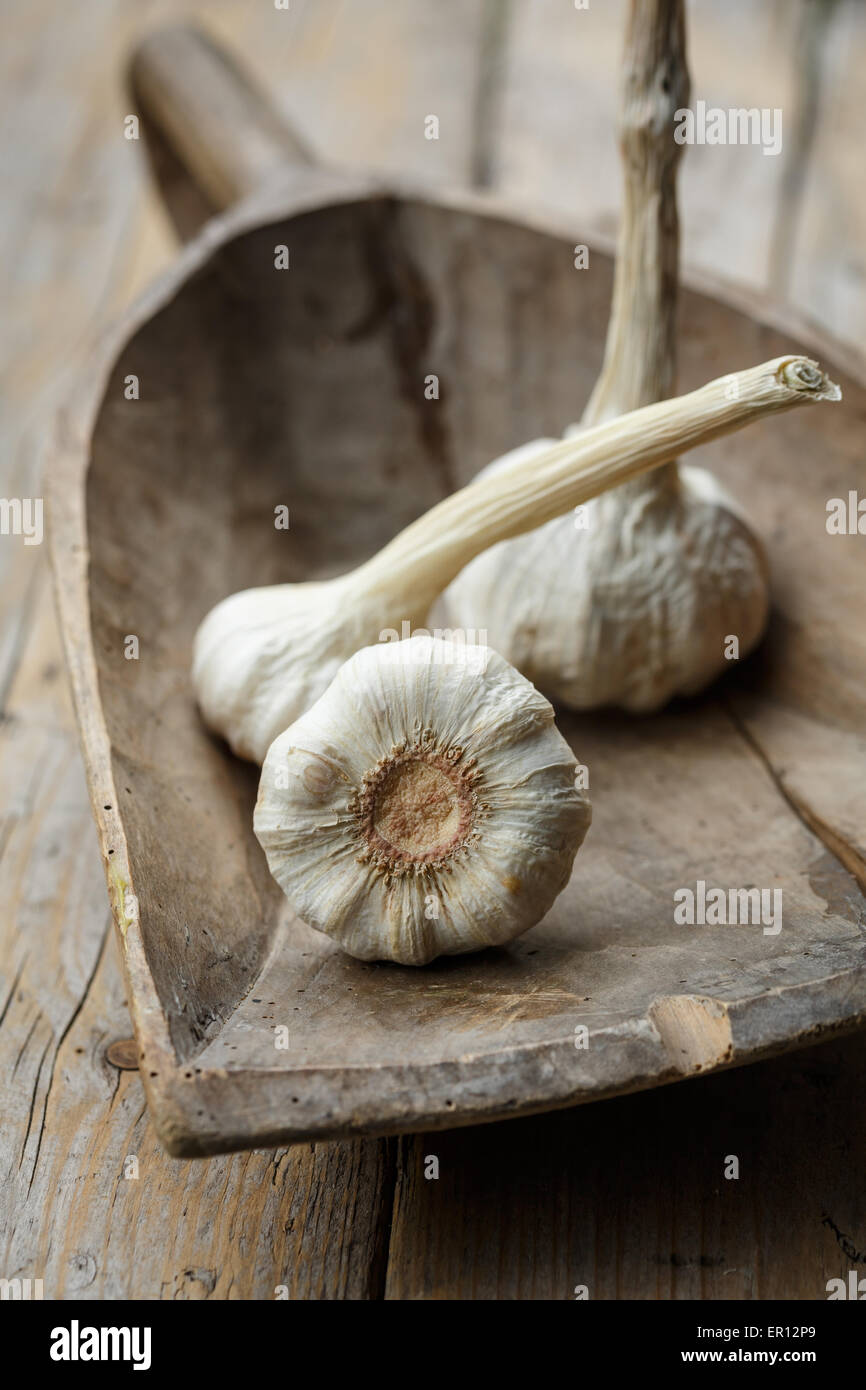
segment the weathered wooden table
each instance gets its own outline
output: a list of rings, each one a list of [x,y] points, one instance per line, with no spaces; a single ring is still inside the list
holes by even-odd
[[[151,1132],[133,1056],[119,1044],[131,1033],[60,657],[44,547],[0,536],[0,642],[0,1077],[0,1276],[42,1278],[46,1298],[272,1298],[282,1285],[292,1298],[572,1298],[579,1284],[594,1298],[825,1298],[826,1280],[866,1266],[866,1195],[857,1175],[866,1160],[866,1036],[860,1035],[750,1068],[547,1117],[434,1136],[313,1146],[188,1163],[165,1158]],[[245,55],[321,158],[452,183],[491,182],[524,199],[576,211],[588,234],[613,232],[619,195],[613,124],[621,3],[577,9],[566,0],[293,0],[287,11],[260,0],[212,0],[189,7]],[[71,10],[55,0],[38,0],[3,18],[2,151],[5,196],[0,218],[2,400],[0,489],[5,497],[38,497],[49,424],[66,365],[79,360],[87,340],[173,255],[172,233],[150,185],[140,143],[124,138],[123,62],[139,33],[174,17],[171,0],[88,0]],[[685,262],[791,304],[844,339],[861,342],[866,321],[866,206],[860,174],[862,123],[858,71],[866,54],[866,16],[854,0],[691,5],[694,92],[715,104],[783,107],[786,139],[779,159],[752,154],[732,172],[690,150],[682,185]],[[424,118],[439,116],[439,140],[424,139]]]

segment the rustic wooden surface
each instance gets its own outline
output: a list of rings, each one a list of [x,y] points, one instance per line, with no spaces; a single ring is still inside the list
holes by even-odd
[[[595,1297],[823,1297],[826,1279],[866,1263],[866,1204],[855,1178],[866,1152],[859,1096],[866,1076],[866,1043],[861,1036],[743,1071],[557,1116],[427,1139],[330,1145],[190,1163],[166,1159],[152,1138],[137,1072],[113,1067],[104,1048],[129,1033],[99,860],[67,701],[43,548],[0,541],[1,834],[0,840],[2,1131],[2,1275],[43,1277],[47,1297],[269,1297],[283,1284],[291,1297],[570,1297],[580,1283]],[[587,232],[613,230],[617,202],[612,120],[620,6],[577,12],[556,0],[526,0],[502,23],[486,4],[294,2],[288,14],[254,3],[193,5],[275,90],[313,150],[332,159],[443,180],[487,178],[515,194],[573,210],[576,191]],[[173,254],[168,224],[147,182],[140,146],[121,138],[128,102],[118,82],[119,67],[138,33],[174,15],[172,4],[93,0],[71,11],[48,0],[4,16],[3,155],[7,194],[0,223],[4,316],[0,347],[6,407],[1,427],[3,496],[36,496],[46,425],[63,371],[91,336]],[[810,51],[818,96],[793,173],[759,155],[739,195],[731,178],[720,208],[718,172],[694,170],[683,183],[685,261],[776,292],[844,338],[862,341],[866,290],[858,73],[866,45],[863,10],[852,0],[826,5]],[[795,103],[798,5],[775,2],[755,22],[753,6],[691,7],[694,91],[721,105]],[[442,138],[426,143],[417,134],[427,112],[440,115]],[[571,25],[594,23],[593,43],[575,45]],[[741,1156],[740,1180],[723,1179],[725,1154]],[[425,1155],[440,1156],[439,1182],[424,1180]],[[783,274],[773,248],[786,245]]]

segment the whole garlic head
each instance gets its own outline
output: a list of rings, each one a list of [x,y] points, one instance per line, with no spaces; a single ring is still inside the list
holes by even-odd
[[[331,580],[249,589],[221,601],[204,619],[194,640],[193,684],[207,726],[224,736],[238,755],[262,761],[271,742],[323,694],[342,662],[389,630],[423,624],[437,598],[474,558],[489,547],[546,524],[609,489],[635,484],[642,475],[684,452],[769,415],[811,402],[840,399],[840,391],[811,360],[787,355],[736,373],[737,391],[730,392],[730,374],[686,395],[652,404],[599,424],[527,456],[526,448],[506,467],[453,493],[401,532],[378,553],[355,570]],[[491,628],[483,613],[479,621],[458,624],[465,631]],[[697,572],[708,560],[694,560]],[[655,485],[660,497],[666,485]]]
[[[735,505],[708,471],[681,464],[667,467],[662,478],[645,486],[642,479],[590,500],[573,516],[557,518],[527,535],[495,545],[472,561],[446,590],[443,601],[450,624],[485,628],[488,642],[552,699],[576,710],[614,705],[635,713],[658,710],[674,696],[695,694],[727,668],[728,638],[736,636],[740,658],[758,643],[769,615],[768,565],[763,546]],[[551,445],[546,439],[522,446],[487,467],[491,474]]]
[[[657,710],[675,695],[696,693],[728,666],[734,636],[742,657],[761,637],[768,614],[767,562],[762,544],[711,475],[671,460],[663,468],[585,503],[577,517],[561,517],[520,538],[504,542],[470,562],[448,588],[445,603],[451,622],[486,627],[488,641],[550,696],[578,710],[611,705],[635,712]],[[675,174],[684,149],[675,141],[676,112],[689,104],[684,0],[633,0],[627,9],[621,76],[619,131],[624,183],[612,305],[602,369],[579,425],[566,432],[567,438],[648,403],[670,398],[675,385],[676,311],[679,242]],[[536,440],[489,465],[486,473],[501,474],[550,447],[550,440]],[[813,363],[791,370],[792,385],[809,382]]]
[[[422,965],[443,954],[457,954],[507,942],[539,921],[565,886],[592,816],[587,796],[576,785],[575,757],[555,727],[552,706],[516,671],[491,649],[420,636],[364,648],[346,662],[320,700],[271,744],[263,767],[253,827],[272,872],[300,917],[357,958]]]
[[[353,594],[349,576],[319,583],[315,582],[248,589],[229,596],[210,611],[196,633],[193,657],[193,680],[206,725],[227,735],[235,754],[261,763],[272,740],[317,699],[337,673],[347,654],[368,643],[383,623],[383,609],[378,605],[369,606],[357,585]]]

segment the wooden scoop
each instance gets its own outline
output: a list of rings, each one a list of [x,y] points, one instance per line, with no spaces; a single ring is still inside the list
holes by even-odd
[[[589,771],[596,818],[575,879],[542,924],[508,949],[412,970],[354,962],[292,917],[252,835],[256,770],[232,759],[201,727],[190,685],[190,640],[202,616],[227,593],[248,586],[334,574],[358,563],[495,455],[577,418],[599,369],[611,297],[611,259],[592,246],[589,270],[574,269],[580,225],[563,227],[469,194],[378,187],[371,178],[318,170],[267,102],[205,37],[185,28],[148,38],[132,64],[139,111],[158,132],[156,157],[180,225],[194,223],[204,203],[219,211],[91,359],[61,419],[48,502],[62,628],[148,1097],[160,1137],[174,1155],[193,1155],[307,1139],[443,1127],[567,1105],[758,1057],[860,1021],[866,1012],[862,931],[866,780],[862,775],[866,657],[862,621],[864,538],[827,534],[826,501],[862,487],[863,384],[842,371],[844,406],[774,419],[700,456],[744,502],[771,547],[776,612],[764,654],[725,689],[646,722],[610,716],[560,722]],[[839,379],[840,352],[697,288],[682,294],[680,389],[791,350],[813,354]],[[723,887],[784,889],[782,932],[675,925],[673,893],[701,879]],[[289,510],[289,530],[273,524],[279,507]],[[431,375],[439,379],[439,399],[424,396]],[[182,190],[184,166],[198,191]]]

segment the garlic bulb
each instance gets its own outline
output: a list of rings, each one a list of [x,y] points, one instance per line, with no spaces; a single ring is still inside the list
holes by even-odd
[[[484,624],[489,642],[552,699],[575,710],[613,705],[634,712],[656,711],[676,695],[697,694],[724,669],[726,639],[736,635],[740,657],[752,649],[761,637],[768,613],[767,564],[764,551],[737,507],[707,471],[680,465],[659,487],[624,486],[588,502],[579,517],[560,518],[527,535],[493,547],[476,558],[447,589],[443,600],[449,624]],[[499,462],[507,468],[510,455]]]
[[[742,657],[760,640],[768,615],[768,567],[764,549],[740,509],[708,472],[670,462],[651,474],[588,502],[578,517],[562,517],[525,536],[505,542],[479,555],[453,582],[443,598],[449,623],[484,626],[489,642],[552,698],[577,710],[612,705],[636,712],[657,710],[674,696],[698,692],[726,668],[732,636]],[[675,373],[675,328],[678,239],[675,176],[681,148],[674,140],[674,112],[688,104],[683,0],[633,0],[626,39],[620,131],[625,174],[624,206],[615,277],[613,306],[603,369],[583,416],[584,428],[672,394]],[[479,476],[494,476],[551,445],[549,440],[536,440],[492,463]]]
[[[330,936],[353,957],[421,965],[442,954],[457,954],[507,942],[539,921],[564,887],[592,816],[587,796],[576,788],[574,755],[555,727],[552,707],[517,671],[491,649],[421,636],[362,649],[348,660],[318,702],[272,743],[263,767],[253,827],[273,874],[302,920]]]
[[[374,558],[347,575],[324,582],[281,585],[243,591],[221,602],[206,616],[195,637],[192,681],[207,725],[227,738],[235,753],[261,762],[271,742],[322,694],[344,661],[360,648],[379,640],[384,629],[421,626],[438,595],[474,556],[495,543],[531,529],[681,453],[771,413],[816,400],[839,399],[839,391],[809,359],[785,356],[737,373],[733,390],[728,376],[683,396],[646,407],[596,426],[452,494],[403,531]]]

